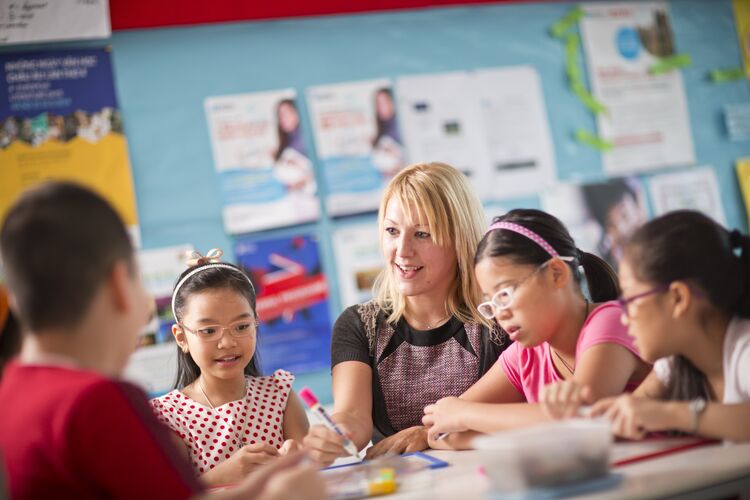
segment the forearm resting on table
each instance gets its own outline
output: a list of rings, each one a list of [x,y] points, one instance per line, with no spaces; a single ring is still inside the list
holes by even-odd
[[[739,442],[745,442],[750,441],[750,402],[738,404],[724,404],[711,402],[699,417],[697,433],[701,436]],[[686,403],[676,403],[684,406],[683,415],[687,414],[688,418],[678,418],[676,422],[685,422],[681,425],[677,425],[678,429],[688,432],[692,432],[692,417]]]
[[[512,403],[500,404],[471,402],[463,421],[468,429],[484,433],[489,433],[516,428],[525,427],[534,424],[549,422],[549,418],[544,413],[541,405],[526,403]]]

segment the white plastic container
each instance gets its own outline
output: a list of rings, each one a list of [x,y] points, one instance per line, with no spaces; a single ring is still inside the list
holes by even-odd
[[[530,488],[549,488],[576,483],[606,476],[609,471],[609,459],[612,440],[610,423],[602,420],[573,419],[477,437],[472,443],[480,452],[480,460],[496,491],[514,491]]]

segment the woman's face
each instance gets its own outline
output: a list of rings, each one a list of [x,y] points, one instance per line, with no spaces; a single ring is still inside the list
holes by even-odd
[[[278,112],[278,118],[280,129],[287,133],[293,132],[297,127],[299,123],[299,117],[295,108],[290,103],[283,103],[279,105]]]
[[[556,295],[550,292],[555,291],[550,282],[552,269],[549,269],[549,262],[539,266],[514,263],[511,259],[504,257],[484,257],[475,267],[475,274],[483,295],[483,301],[491,301],[500,290],[508,289],[512,295],[510,306],[504,309],[494,307],[494,318],[502,329],[506,331],[511,339],[519,342],[525,347],[534,347],[548,340],[558,328],[561,318],[560,308],[552,298]]]
[[[377,93],[376,98],[376,112],[378,117],[382,120],[387,120],[391,119],[394,115],[394,106],[393,101],[391,97],[388,93],[382,91]]]
[[[665,339],[664,332],[670,331],[671,319],[670,315],[664,304],[664,293],[653,293],[631,300],[627,299],[656,289],[657,285],[641,281],[635,274],[627,258],[621,261],[619,268],[619,278],[623,298],[627,303],[623,312],[622,320],[624,325],[628,326],[628,334],[635,338],[635,343],[640,352],[643,359],[651,363],[662,357],[674,354],[674,350]]]
[[[392,198],[386,205],[383,224],[384,228],[381,238],[385,261],[389,266],[400,293],[406,296],[418,296],[424,294],[443,294],[447,297],[450,287],[457,275],[457,258],[454,246],[439,246],[431,240],[429,221],[411,221],[407,217],[398,199]],[[416,209],[412,207],[412,214],[416,214]]]

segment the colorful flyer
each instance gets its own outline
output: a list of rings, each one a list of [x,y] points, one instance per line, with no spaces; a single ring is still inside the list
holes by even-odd
[[[206,98],[205,105],[215,164],[219,179],[225,229],[230,233],[236,234],[314,221],[319,217],[319,203],[313,167],[304,137],[295,91],[289,89],[276,91]]]
[[[636,229],[648,220],[648,212],[643,188],[636,176],[627,178],[613,178],[603,182],[582,185],[566,184],[559,184],[542,195],[541,199],[542,209],[553,214],[561,220],[569,230],[579,249],[598,255],[606,260],[616,269],[621,259],[626,242]]]
[[[384,265],[378,237],[378,225],[376,219],[370,222],[338,228],[333,235],[333,243],[336,260],[341,304],[342,308],[368,301],[372,296],[372,290],[374,282]]]
[[[331,324],[329,312],[328,289],[325,276],[322,272],[316,239],[309,234],[290,237],[261,240],[254,240],[246,236],[236,241],[235,252],[238,263],[252,279],[257,292],[257,311],[260,321],[258,336],[258,346],[262,371],[269,374],[280,368],[296,373],[300,373],[326,369],[330,366],[330,354]]]
[[[324,175],[327,189],[326,205],[329,215],[336,216],[377,210],[383,188],[394,175],[405,166],[404,149],[396,114],[396,109],[391,82],[387,79],[313,87],[307,90],[307,100],[315,139],[317,156]]]
[[[50,1],[4,0],[0,3],[0,44],[24,44],[40,42],[102,38],[108,38],[111,33],[109,14],[109,2],[105,0],[58,0]]]
[[[168,392],[174,384],[177,371],[177,362],[176,347],[171,329],[175,321],[171,309],[171,298],[173,287],[181,273],[187,268],[185,255],[193,249],[190,244],[139,251],[137,257],[139,268],[144,285],[155,301],[156,311],[151,321],[145,328],[140,337],[138,347],[129,360],[124,373],[125,378],[142,386],[149,395],[156,396]]]
[[[135,197],[125,135],[115,92],[109,51],[104,48],[0,54],[0,125],[0,221],[22,191],[45,180],[53,179],[79,182],[102,195],[113,205],[138,242],[138,222]]]
[[[601,3],[584,4],[585,15],[580,23],[593,96],[605,106],[605,111],[596,115],[599,136],[612,144],[612,149],[603,153],[604,170],[611,175],[620,175],[666,167],[691,165],[695,163],[695,156],[683,79],[679,69],[654,70],[665,67],[665,62],[678,55],[675,46],[667,2],[653,2]]]
[[[736,161],[736,168],[738,180],[746,212],[748,222],[750,225],[750,158],[743,158]]]
[[[732,2],[737,34],[746,77],[750,79],[750,0],[733,0]]]
[[[654,216],[659,216],[670,211],[682,209],[688,209],[700,211],[709,216],[722,225],[726,225],[726,220],[723,209],[715,169],[707,166],[678,172],[657,175],[648,179],[648,185]]]

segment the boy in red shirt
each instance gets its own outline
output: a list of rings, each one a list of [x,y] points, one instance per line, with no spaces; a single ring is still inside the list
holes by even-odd
[[[166,430],[156,420],[141,389],[118,379],[135,347],[138,334],[152,313],[152,302],[140,280],[131,243],[120,218],[104,199],[82,187],[67,183],[50,183],[28,192],[9,210],[0,234],[0,249],[11,296],[11,307],[25,331],[20,356],[6,367],[0,385],[0,451],[4,459],[11,498],[142,498],[146,497],[187,498],[201,493],[203,488],[192,471],[186,457],[179,453]],[[227,497],[286,498],[303,495],[323,496],[322,480],[309,468],[296,468],[294,456],[218,495]]]

